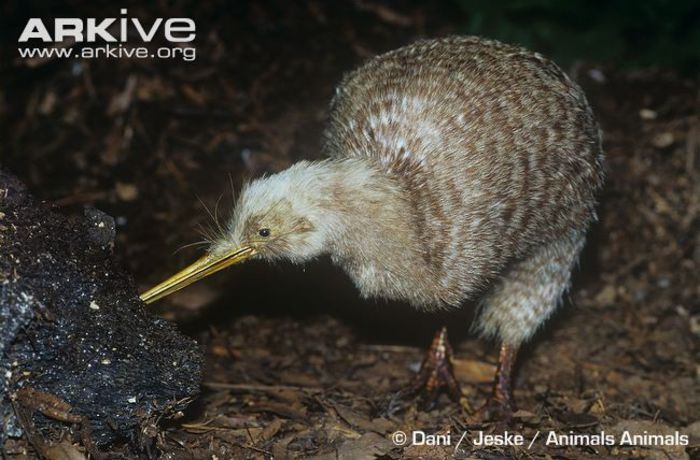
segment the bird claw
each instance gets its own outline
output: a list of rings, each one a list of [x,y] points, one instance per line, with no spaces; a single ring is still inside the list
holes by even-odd
[[[503,343],[500,351],[498,368],[492,392],[484,405],[476,411],[472,418],[476,421],[482,422],[491,421],[497,421],[507,425],[511,423],[513,419],[513,415],[517,409],[513,399],[511,386],[513,366],[517,352],[517,348]]]
[[[413,379],[405,393],[413,396],[420,395],[426,410],[432,409],[436,403],[441,391],[445,391],[454,402],[460,402],[462,395],[460,385],[455,376],[452,361],[453,351],[448,341],[447,330],[444,326],[435,336],[424,358],[419,371]]]

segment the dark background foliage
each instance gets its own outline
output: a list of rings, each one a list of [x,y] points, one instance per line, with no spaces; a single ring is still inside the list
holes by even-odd
[[[505,1],[455,0],[456,4],[467,16],[463,29],[467,33],[488,36],[510,42],[515,42],[553,57],[562,64],[583,60],[629,67],[676,67],[687,72],[697,70],[700,63],[700,2],[693,0],[648,0],[642,1],[620,0],[517,0]]]

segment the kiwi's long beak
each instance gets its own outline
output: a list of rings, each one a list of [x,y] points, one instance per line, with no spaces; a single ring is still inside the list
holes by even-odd
[[[149,304],[173,293],[203,278],[230,266],[243,261],[251,257],[255,252],[254,248],[250,247],[243,247],[233,251],[219,255],[208,254],[202,257],[192,264],[154,287],[141,294],[140,297],[145,303]]]

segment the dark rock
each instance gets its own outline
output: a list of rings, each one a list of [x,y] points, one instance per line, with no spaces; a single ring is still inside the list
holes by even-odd
[[[139,299],[132,279],[114,259],[112,252],[115,230],[113,218],[95,209],[87,209],[84,216],[67,217],[31,198],[23,185],[13,176],[0,171],[0,442],[6,437],[21,434],[10,400],[11,395],[21,388],[31,388],[55,395],[73,406],[72,413],[86,417],[90,422],[94,442],[98,445],[108,444],[118,438],[136,441],[140,425],[155,416],[184,408],[183,399],[195,396],[199,390],[202,362],[202,352],[195,342],[179,333],[173,325],[148,313]],[[43,433],[49,433],[49,428],[69,429],[69,425],[35,413],[32,420]]]

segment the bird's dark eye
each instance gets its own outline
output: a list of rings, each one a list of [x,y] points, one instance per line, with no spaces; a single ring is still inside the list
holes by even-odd
[[[270,229],[268,228],[261,228],[258,233],[262,237],[269,237],[271,233]]]

